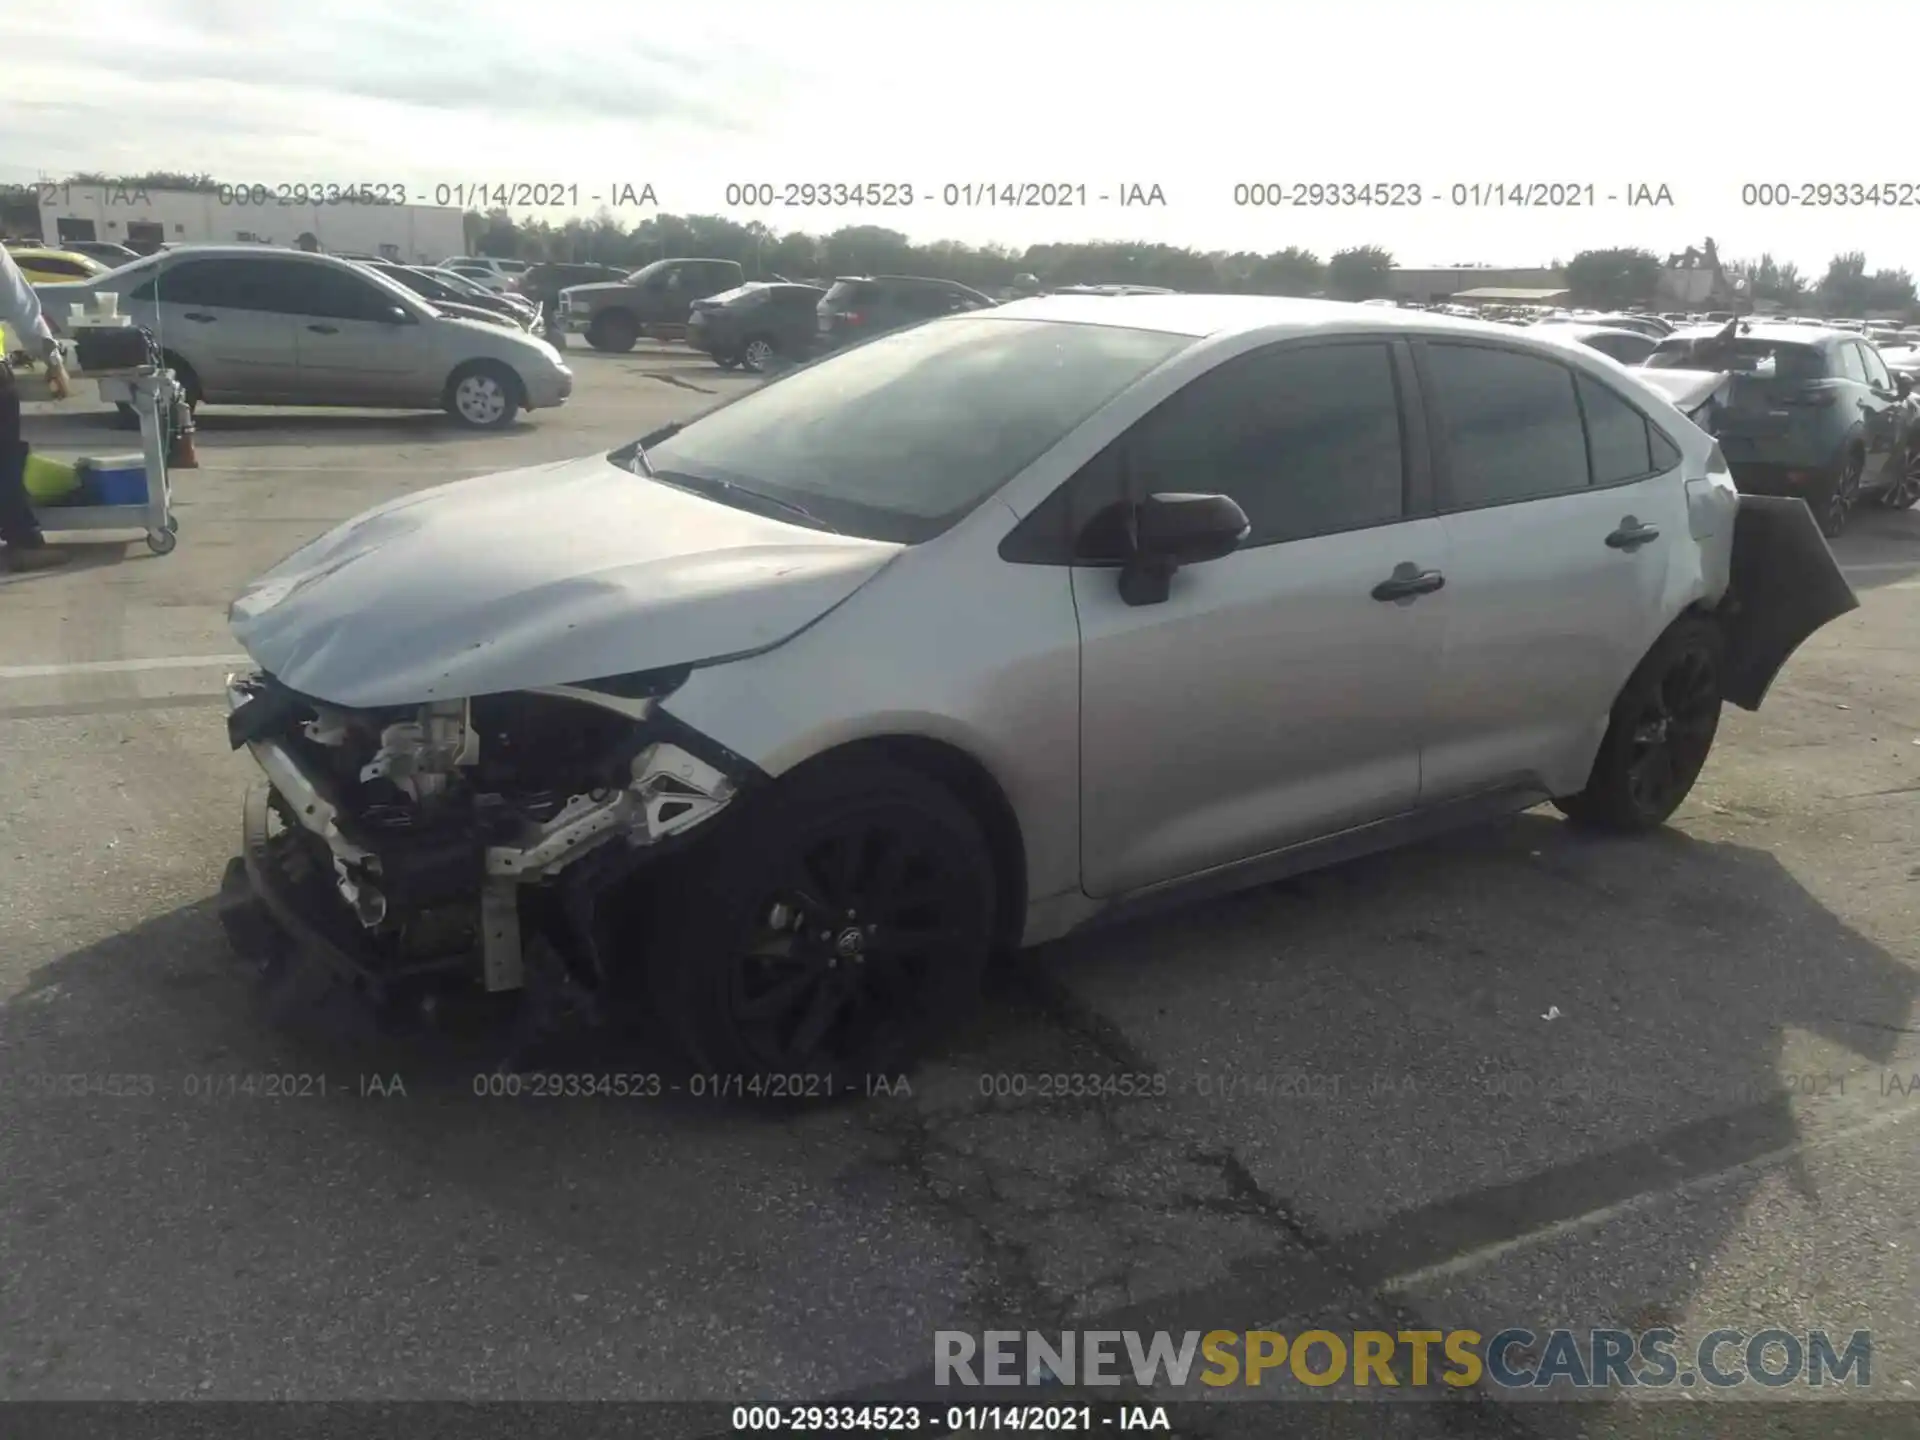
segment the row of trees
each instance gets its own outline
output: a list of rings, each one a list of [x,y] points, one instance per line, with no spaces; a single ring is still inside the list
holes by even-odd
[[[985,288],[1004,285],[1023,272],[1046,283],[1134,283],[1197,291],[1369,299],[1390,293],[1391,252],[1371,244],[1342,250],[1325,259],[1297,246],[1270,253],[1202,251],[1161,244],[1102,242],[1037,245],[1018,250],[948,241],[918,244],[899,232],[876,226],[850,226],[826,234],[784,233],[718,216],[654,216],[625,229],[609,217],[560,223],[519,221],[500,213],[468,216],[470,242],[479,253],[636,266],[662,256],[695,254],[739,260],[751,275],[925,274]],[[1726,266],[1729,279],[1745,279],[1752,300],[1843,315],[1916,308],[1915,278],[1905,269],[1868,271],[1863,252],[1837,254],[1817,282],[1768,254]],[[1657,299],[1662,258],[1641,249],[1588,250],[1550,268],[1563,271],[1576,304],[1619,308]]]
[[[1880,269],[1869,274],[1865,254],[1855,251],[1834,256],[1823,276],[1814,281],[1791,262],[1782,263],[1765,253],[1756,260],[1732,262],[1725,267],[1729,278],[1746,281],[1751,299],[1791,309],[1813,308],[1834,315],[1858,315],[1873,311],[1913,310],[1916,306],[1915,278],[1905,269]],[[1569,287],[1582,304],[1620,306],[1649,300],[1655,293],[1662,262],[1658,256],[1643,250],[1614,249],[1580,252],[1564,267]]]
[[[1200,251],[1171,245],[1116,241],[1036,245],[1022,249],[947,241],[916,243],[900,232],[874,225],[847,226],[828,233],[777,232],[762,224],[715,216],[657,214],[625,226],[609,211],[590,219],[517,219],[503,210],[464,216],[469,250],[502,257],[580,261],[632,268],[666,256],[694,254],[739,260],[750,276],[909,273],[948,278],[980,288],[1002,287],[1024,272],[1046,283],[1133,283],[1178,289],[1362,299],[1387,295],[1394,256],[1381,247],[1366,245],[1340,250],[1326,259],[1296,246],[1265,254],[1246,251]],[[1817,281],[1767,254],[1726,266],[1729,278],[1744,279],[1753,301],[1846,315],[1917,308],[1914,278],[1906,269],[1868,271],[1864,253],[1837,254]],[[1662,258],[1643,249],[1586,250],[1551,268],[1563,269],[1576,303],[1605,308],[1654,301]],[[142,175],[76,174],[66,184],[217,191],[214,176],[154,172]]]

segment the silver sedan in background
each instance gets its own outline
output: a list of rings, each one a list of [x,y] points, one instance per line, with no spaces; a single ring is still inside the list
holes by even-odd
[[[153,333],[188,394],[189,403],[443,409],[474,428],[504,428],[523,409],[555,408],[569,398],[573,376],[557,350],[538,337],[442,313],[420,296],[350,260],[288,249],[207,245],[164,252],[85,282],[35,287],[57,332],[69,327],[71,306],[92,306],[96,294],[117,294],[119,311]]]

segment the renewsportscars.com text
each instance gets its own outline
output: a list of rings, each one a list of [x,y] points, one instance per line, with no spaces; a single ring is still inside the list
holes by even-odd
[[[1615,1388],[1841,1386],[1864,1388],[1871,1384],[1872,1333],[1858,1330],[1837,1338],[1824,1331],[1713,1329],[1690,1346],[1670,1327],[1641,1331],[1508,1328],[1488,1336],[1474,1330],[1217,1331],[935,1332],[935,1382],[942,1387],[1104,1386],[1246,1388],[1295,1384],[1317,1387],[1396,1388],[1425,1386],[1595,1390]]]

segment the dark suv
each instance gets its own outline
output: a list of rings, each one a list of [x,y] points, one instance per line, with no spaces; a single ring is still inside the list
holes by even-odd
[[[693,302],[687,335],[688,347],[709,353],[720,366],[762,373],[776,365],[804,360],[815,346],[816,306],[826,292],[817,286],[794,283],[751,282],[734,290]]]
[[[953,313],[990,307],[996,303],[991,297],[958,282],[917,276],[838,277],[817,306],[817,330],[820,347],[830,348]]]
[[[745,279],[741,264],[727,259],[674,258],[656,261],[615,282],[567,286],[560,293],[558,313],[564,331],[584,334],[594,349],[628,352],[643,334],[666,340],[683,336],[693,302],[739,287]]]
[[[1681,334],[1662,342],[1643,363],[1650,368],[1722,372],[1730,381],[1712,427],[1739,490],[1748,493],[1796,496],[1803,498],[1830,539],[1839,536],[1857,502],[1869,497],[1890,508],[1909,508],[1920,498],[1920,424],[1911,379],[1891,373],[1875,346],[1850,332],[1791,325],[1745,323],[1711,335]]]

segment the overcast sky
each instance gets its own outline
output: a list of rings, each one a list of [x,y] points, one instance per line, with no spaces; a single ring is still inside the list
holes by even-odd
[[[1539,264],[1589,248],[1634,244],[1665,253],[1712,235],[1728,260],[1770,252],[1817,274],[1837,250],[1864,249],[1871,267],[1920,268],[1920,157],[1895,123],[1909,108],[1878,80],[1848,86],[1842,73],[1889,76],[1854,39],[1882,35],[1894,53],[1915,30],[1903,7],[1845,0],[1809,10],[1679,1],[1526,7],[1501,0],[1314,5],[1152,0],[1116,7],[1046,4],[673,4],[492,0],[419,7],[387,0],[90,0],[81,8],[0,3],[0,184],[95,171],[183,170],[243,183],[403,183],[420,196],[445,183],[577,182],[584,196],[648,182],[671,213],[729,213],[786,231],[879,221],[914,236],[1021,245],[1051,240],[1143,238],[1212,250],[1384,244],[1402,264]],[[895,211],[728,210],[728,182],[906,182],[920,199]],[[1423,188],[1418,209],[1236,208],[1235,184],[1387,181]],[[1904,184],[1908,208],[1756,208],[1743,203],[1742,184],[1813,181]],[[944,206],[943,186],[1023,181],[1085,185],[1089,206],[1046,210]],[[1530,209],[1450,204],[1454,187],[1518,182],[1594,186],[1596,208]],[[1121,209],[1097,196],[1159,185],[1165,207]],[[1833,64],[1791,47],[1795,34],[1840,36]],[[1665,186],[1673,206],[1629,208],[1629,188]]]

